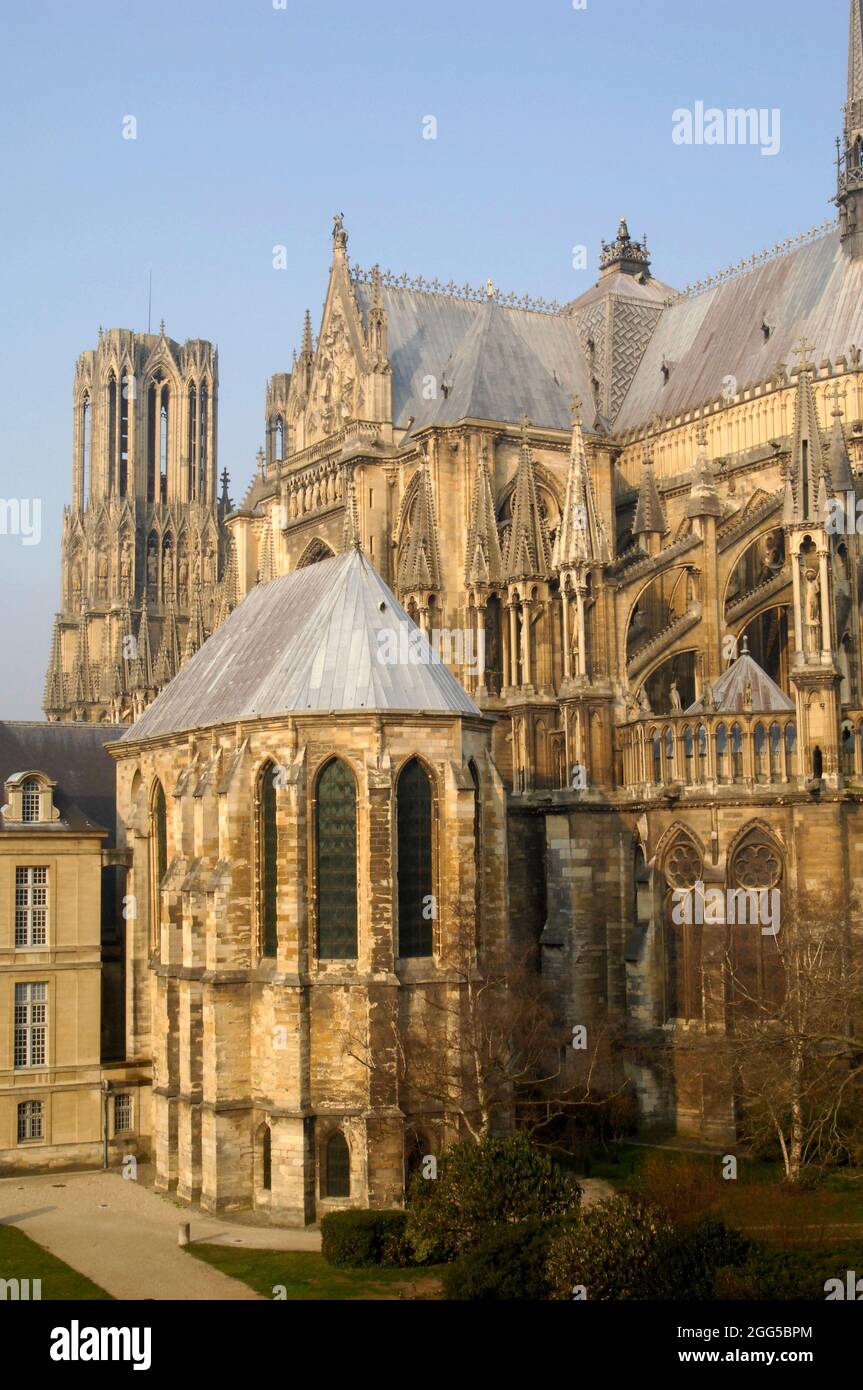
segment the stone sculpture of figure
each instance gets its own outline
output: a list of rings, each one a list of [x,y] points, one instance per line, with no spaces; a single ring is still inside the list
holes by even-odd
[[[184,553],[180,558],[178,570],[178,576],[180,600],[182,606],[186,606],[188,602],[188,589],[189,569],[188,562]]]
[[[97,572],[98,594],[101,599],[106,599],[108,595],[108,565],[107,558],[103,553],[98,557]]]
[[[705,712],[709,712],[715,710],[716,706],[716,702],[714,698],[712,686],[708,684],[705,688],[702,699],[702,707]]]
[[[751,681],[748,676],[744,684],[743,699],[744,707],[751,710],[752,704],[752,686]]]
[[[212,544],[208,543],[206,549],[204,560],[204,581],[207,586],[211,586],[215,584],[216,580],[216,574],[215,555]]]
[[[678,713],[682,711],[682,702],[677,683],[674,677],[671,682],[670,691],[671,712]]]
[[[132,553],[131,548],[127,543],[124,547],[121,553],[120,568],[120,584],[122,597],[130,599],[132,595]]]
[[[652,707],[645,687],[643,685],[639,690],[637,700],[639,710],[642,715],[652,715]]]
[[[173,570],[172,558],[170,550],[166,550],[163,559],[163,592],[166,598],[172,589]]]
[[[73,568],[72,572],[71,583],[72,599],[73,605],[76,609],[80,608],[82,589],[82,573],[80,564],[76,563]]]
[[[158,574],[158,566],[157,557],[155,551],[150,550],[147,559],[147,585],[150,598],[155,599],[157,590]]]
[[[806,622],[809,652],[814,652],[821,649],[821,598],[819,573],[814,569],[808,568],[804,575],[807,587],[806,598]]]

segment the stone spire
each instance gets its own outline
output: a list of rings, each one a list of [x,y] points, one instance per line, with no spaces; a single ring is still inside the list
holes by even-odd
[[[161,689],[176,676],[182,661],[176,613],[173,594],[169,595],[160,648],[156,663],[155,676],[155,685]]]
[[[551,566],[551,549],[545,521],[540,508],[528,431],[530,422],[525,416],[522,421],[522,441],[512,505],[512,520],[507,540],[504,567],[505,578],[509,583],[528,579],[548,579]]]
[[[424,455],[418,474],[418,490],[412,513],[410,534],[399,574],[399,586],[402,591],[441,589],[441,577],[431,480],[426,459]]]
[[[361,540],[355,482],[351,472],[347,480],[345,490],[345,510],[342,535],[342,554],[354,549],[361,549]]]
[[[573,404],[572,440],[564,506],[552,558],[553,567],[559,572],[592,564],[605,564],[611,560],[611,552],[605,527],[596,505],[591,476],[584,446],[580,402],[576,400]]]
[[[60,625],[60,615],[56,613],[53,625],[50,660],[44,689],[43,710],[49,716],[62,713],[66,707],[65,686],[62,664]]]
[[[855,258],[863,254],[863,0],[850,0],[849,51],[847,98],[844,109],[843,140],[837,142],[837,195],[835,200],[839,208],[841,239],[846,251]]]
[[[854,490],[855,482],[851,467],[843,424],[842,410],[839,404],[839,393],[838,388],[834,394],[834,407],[832,413],[832,423],[829,448],[829,469],[832,486],[834,493],[844,494]]]
[[[136,653],[132,676],[132,688],[141,691],[149,691],[154,687],[153,672],[153,662],[149,627],[148,606],[145,600],[143,604],[137,639]]]
[[[271,525],[266,523],[259,554],[258,583],[266,583],[273,579],[275,571],[274,566],[272,531]]]
[[[236,549],[235,544],[231,541],[226,568],[221,587],[219,605],[215,624],[216,628],[220,627],[226,620],[238,603],[238,575]]]
[[[697,435],[698,450],[693,469],[690,499],[687,508],[687,517],[694,518],[709,516],[719,518],[722,513],[721,501],[716,487],[715,478],[707,447],[707,431],[703,421],[699,427]]]
[[[830,482],[813,388],[813,366],[806,358],[810,346],[804,340],[797,350],[801,358],[795,407],[795,423],[791,458],[786,478],[783,520],[784,524],[803,523],[821,525],[825,523]]]
[[[480,457],[475,480],[470,525],[466,549],[465,583],[469,588],[501,584],[503,579],[503,563],[493,498],[493,493],[488,463],[488,444],[484,436],[481,444]]]
[[[375,265],[372,271],[372,302],[369,310],[368,329],[367,333],[372,369],[378,371],[389,371],[388,344],[388,323],[386,311],[384,307],[381,275],[379,266]]]
[[[203,645],[207,636],[204,621],[200,579],[195,581],[192,604],[182,664],[185,665]]]
[[[72,703],[76,706],[88,704],[92,699],[92,680],[90,664],[88,622],[88,611],[85,603],[80,616],[77,649],[71,676],[70,693]]]
[[[636,512],[632,530],[634,536],[647,535],[664,535],[668,528],[664,509],[653,472],[652,456],[649,446],[645,449]]]

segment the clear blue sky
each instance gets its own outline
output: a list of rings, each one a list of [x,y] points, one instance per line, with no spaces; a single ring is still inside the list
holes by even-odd
[[[343,210],[355,261],[478,284],[490,277],[505,290],[570,300],[594,283],[599,239],[612,237],[623,212],[634,234],[649,233],[656,276],[678,286],[820,221],[832,212],[834,138],[840,130],[847,61],[847,0],[726,0],[720,7],[687,0],[592,0],[580,11],[568,0],[328,0],[288,0],[284,11],[262,0],[5,0],[0,70],[2,205],[0,231],[0,497],[42,497],[42,544],[0,536],[0,718],[39,718],[53,612],[59,604],[59,524],[70,493],[71,386],[76,355],[95,344],[99,325],[146,329],[148,272],[153,271],[153,325],[164,317],[170,336],[214,339],[220,350],[220,465],[229,467],[234,497],[244,491],[262,435],[263,393],[268,375],[289,368],[307,304],[317,325],[326,284],[332,215]],[[673,109],[708,105],[780,108],[782,148],[774,159],[748,147],[679,147],[671,139]],[[572,269],[572,246],[583,243],[591,250],[589,271]],[[139,122],[136,142],[122,139],[122,120],[131,113]],[[273,245],[288,247],[288,270],[272,269]],[[437,117],[438,140],[422,139],[422,120]]]

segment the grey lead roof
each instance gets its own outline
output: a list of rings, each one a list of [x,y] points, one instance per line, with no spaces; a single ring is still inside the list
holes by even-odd
[[[719,397],[728,378],[735,378],[739,388],[766,379],[779,363],[795,366],[794,350],[803,335],[810,341],[816,362],[849,354],[852,346],[863,346],[863,261],[849,258],[841,247],[838,230],[834,230],[694,297],[683,298],[664,310],[614,424],[622,432],[645,423],[656,412],[665,419]],[[671,368],[666,384],[662,370],[663,361]],[[771,331],[767,339],[762,330],[763,322]]]
[[[355,549],[255,587],[124,736],[128,742],[239,721],[293,713],[427,711],[479,717],[480,711],[443,662],[415,659],[419,631],[362,551]]]
[[[116,818],[115,765],[103,746],[118,739],[123,731],[121,726],[109,725],[0,721],[0,790],[7,779],[23,772],[40,772],[56,783],[54,802],[60,813],[60,821],[20,826],[21,832],[107,830],[112,844]],[[0,831],[20,828],[0,816]]]
[[[567,430],[571,428],[571,399],[576,394],[586,402],[592,399],[590,382],[579,343],[576,323],[571,316],[503,306],[492,300],[481,302],[384,285],[381,292],[388,322],[388,344],[392,374],[393,420],[401,425],[414,418],[413,431],[431,424],[453,423],[464,418],[488,419],[517,423],[526,412],[536,425]],[[355,286],[360,308],[367,322],[373,287],[363,281]],[[436,395],[429,399],[428,377],[436,382]]]

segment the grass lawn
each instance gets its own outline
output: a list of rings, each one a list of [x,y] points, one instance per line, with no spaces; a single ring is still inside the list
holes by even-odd
[[[30,1280],[30,1297],[33,1298],[33,1279],[41,1280],[41,1301],[96,1300],[112,1300],[110,1295],[36,1243],[15,1226],[0,1224],[0,1279]]]
[[[703,1184],[696,1184],[691,1195],[699,1207],[724,1217],[728,1224],[771,1244],[835,1244],[863,1238],[863,1170],[847,1169],[834,1172],[813,1187],[796,1192],[783,1184],[780,1165],[739,1159],[737,1180],[725,1181],[722,1176],[722,1156],[622,1144],[601,1159],[591,1158],[590,1175],[604,1178],[620,1191],[636,1194],[641,1190],[645,1164],[668,1166],[669,1173],[677,1165],[703,1175]],[[857,1230],[842,1230],[856,1225]]]
[[[229,1276],[245,1283],[266,1298],[272,1299],[274,1287],[285,1286],[287,1301],[434,1299],[441,1296],[439,1276],[434,1267],[415,1269],[382,1268],[346,1269],[329,1266],[320,1253],[244,1249],[201,1243],[187,1247],[188,1252]]]

